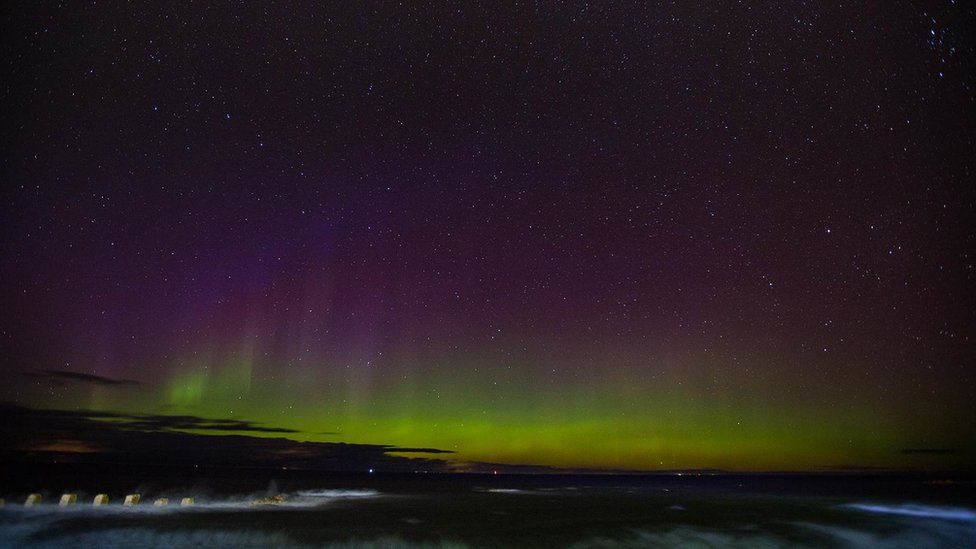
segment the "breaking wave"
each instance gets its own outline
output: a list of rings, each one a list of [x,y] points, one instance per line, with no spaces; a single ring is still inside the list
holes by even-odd
[[[322,489],[320,490],[306,490],[298,491],[297,495],[303,497],[326,498],[340,499],[345,498],[360,498],[375,497],[381,494],[375,490],[350,490],[328,489]]]
[[[976,512],[970,509],[957,507],[940,507],[908,504],[898,505],[889,505],[862,503],[847,504],[846,507],[868,512],[928,518],[955,521],[976,522]]]
[[[236,510],[273,507],[292,508],[304,508],[321,506],[337,500],[374,498],[382,495],[379,491],[366,489],[313,489],[272,495],[264,494],[233,496],[217,498],[201,496],[192,497],[193,503],[189,505],[180,505],[181,498],[172,498],[164,505],[154,504],[155,500],[151,498],[143,499],[138,505],[124,506],[120,497],[107,504],[95,506],[87,497],[67,506],[61,506],[55,502],[47,502],[29,506],[8,504],[3,510],[22,516],[63,515],[90,514],[96,516],[110,514],[153,514],[181,512],[185,513],[205,511]]]

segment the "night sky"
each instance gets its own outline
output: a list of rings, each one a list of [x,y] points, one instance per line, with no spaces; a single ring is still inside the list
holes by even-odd
[[[976,462],[976,309],[973,304],[976,138],[976,7],[966,1],[837,3],[793,0],[778,2],[520,4],[510,7],[367,3],[20,4],[4,12],[0,329],[0,400],[17,407],[238,420],[268,427],[253,436],[449,450],[454,461],[610,469],[834,470],[839,468],[966,469]]]

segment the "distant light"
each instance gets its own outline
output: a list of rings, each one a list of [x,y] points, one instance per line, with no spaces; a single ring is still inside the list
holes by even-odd
[[[373,468],[369,468],[368,471],[369,474],[373,474],[374,473],[374,469]]]

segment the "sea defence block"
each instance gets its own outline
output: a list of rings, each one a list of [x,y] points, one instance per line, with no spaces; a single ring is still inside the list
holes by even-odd
[[[129,494],[125,496],[123,504],[125,506],[133,506],[138,504],[141,498],[139,494]]]
[[[285,502],[285,496],[279,494],[262,498],[251,502],[251,505],[259,506],[272,505],[277,505],[281,504]]]
[[[26,499],[24,505],[27,506],[32,506],[37,505],[41,503],[43,498],[42,498],[41,494],[37,493],[31,493]]]
[[[73,505],[77,502],[77,495],[73,493],[66,493],[61,496],[58,506],[65,507]]]
[[[190,497],[185,497],[181,499],[180,505],[183,506],[190,506],[194,505],[194,498]]]
[[[168,498],[158,498],[154,501],[153,505],[157,507],[161,507],[166,506],[170,503]]]
[[[93,504],[95,506],[101,506],[109,504],[109,498],[107,494],[99,494],[94,497]]]

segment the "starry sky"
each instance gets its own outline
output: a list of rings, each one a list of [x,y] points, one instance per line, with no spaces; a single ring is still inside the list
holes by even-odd
[[[508,6],[377,2],[25,3],[5,9],[0,267],[0,400],[19,407],[121,414],[183,415],[269,426],[253,436],[448,450],[456,461],[622,470],[721,469],[744,471],[969,468],[976,458],[976,353],[974,349],[974,130],[976,9],[970,2],[790,2],[516,3]]]

